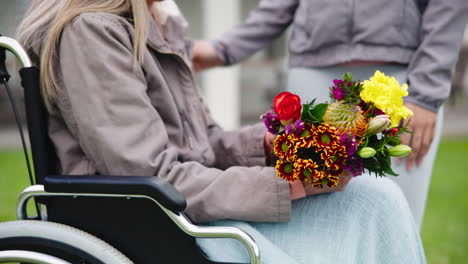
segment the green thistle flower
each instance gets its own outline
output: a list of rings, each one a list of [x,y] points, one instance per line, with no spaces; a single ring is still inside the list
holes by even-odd
[[[362,110],[359,106],[353,104],[349,104],[344,102],[336,102],[331,104],[330,104],[323,118],[324,122],[336,128],[341,134],[350,132],[356,136],[361,137],[365,135],[367,127],[367,123]]]

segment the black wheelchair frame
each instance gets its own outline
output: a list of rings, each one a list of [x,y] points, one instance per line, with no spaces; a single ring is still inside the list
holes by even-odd
[[[210,238],[231,238],[239,240],[246,248],[250,256],[250,264],[261,264],[259,249],[254,240],[246,233],[238,228],[228,227],[208,227],[193,225],[183,212],[187,204],[184,196],[170,184],[158,177],[150,176],[63,175],[57,172],[57,157],[48,135],[47,112],[43,104],[39,87],[39,70],[33,66],[26,52],[14,39],[0,36],[0,54],[6,50],[12,52],[23,66],[19,71],[23,85],[27,124],[34,168],[34,182],[19,195],[17,210],[17,218],[37,226],[37,220],[62,224],[89,233],[118,250],[133,263],[141,264],[152,263],[218,263],[210,261],[196,245],[195,237]],[[39,238],[32,239],[26,235],[19,237],[2,238],[0,233],[0,263],[13,260],[30,263],[50,263],[54,264],[71,263],[106,263],[93,257],[89,253],[79,249],[79,245],[65,246]],[[26,206],[31,199],[35,201],[38,208],[38,216],[28,216]],[[2,80],[6,84],[8,74],[0,61]]]

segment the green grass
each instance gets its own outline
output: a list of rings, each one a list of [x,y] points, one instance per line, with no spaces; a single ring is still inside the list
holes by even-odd
[[[422,237],[429,264],[440,264],[467,263],[468,257],[468,197],[466,190],[468,183],[468,138],[462,139],[445,139],[441,143],[434,168],[422,231]]]
[[[27,172],[26,164],[24,161],[24,154],[19,151],[12,151],[4,150],[0,152],[0,223],[9,220],[14,220],[16,217],[16,204],[18,195],[25,187],[29,186],[29,180]]]
[[[429,264],[457,264],[466,263],[468,256],[468,196],[465,189],[468,185],[468,138],[460,138],[456,139],[444,139],[441,143],[434,168],[422,232],[422,238]],[[28,178],[22,152],[16,151],[0,151],[0,222],[15,219],[16,199],[21,190],[28,186]]]

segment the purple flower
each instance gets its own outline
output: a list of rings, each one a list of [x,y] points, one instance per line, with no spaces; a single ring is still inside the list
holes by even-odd
[[[350,133],[348,134],[342,134],[340,137],[340,144],[346,147],[347,154],[349,157],[355,154],[357,150],[357,143],[354,135]]]
[[[260,117],[263,120],[266,127],[269,132],[273,134],[277,134],[278,133],[281,126],[280,120],[277,118],[276,114],[274,114],[272,110],[270,110],[268,111]]]
[[[357,151],[357,143],[355,137],[355,135],[351,135],[351,136],[347,142],[347,155],[350,156],[354,155]]]
[[[346,164],[342,167],[344,171],[345,170],[349,171],[352,175],[354,177],[358,176],[363,174],[363,166],[362,159],[359,157],[354,155],[350,158],[347,159]]]
[[[293,126],[291,124],[287,124],[289,125],[286,125],[285,130],[286,134],[292,134],[293,132]]]
[[[334,79],[333,82],[336,87],[339,87],[344,85],[344,81],[340,79]]]
[[[292,134],[299,135],[304,129],[304,123],[302,120],[298,119],[292,124],[290,124],[286,125],[285,130],[286,134]]]
[[[343,167],[343,169],[349,171],[354,177],[357,176],[361,175],[363,172],[363,167],[362,160],[359,156],[355,155],[357,150],[357,143],[354,135],[350,133],[348,134],[342,134],[340,137],[340,144],[346,147],[346,151],[348,156],[346,160],[346,164]]]
[[[298,135],[303,131],[305,126],[303,121],[300,119],[299,119],[295,121],[294,126],[295,134]]]
[[[335,87],[332,92],[335,99],[338,100],[343,100],[344,98],[345,93],[341,88],[337,87]]]

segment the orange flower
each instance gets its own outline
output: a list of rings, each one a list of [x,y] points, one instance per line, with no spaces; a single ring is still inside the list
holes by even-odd
[[[315,129],[316,129],[314,125],[313,124],[305,123],[304,125],[304,129],[300,134],[299,136],[295,136],[295,140],[296,142],[297,148],[309,148],[312,146],[313,142],[313,134]]]
[[[364,137],[367,127],[367,120],[364,115],[362,109],[358,106],[353,104],[349,104],[344,102],[336,102],[329,105],[325,114],[323,117],[323,121],[328,124],[334,127],[338,130],[340,134],[346,134],[350,132],[358,137]]]
[[[338,168],[338,170],[328,170],[328,175],[334,176],[338,176],[342,174],[343,173],[343,169],[341,168],[342,167]]]
[[[319,167],[313,160],[307,159],[298,159],[294,165],[295,169],[294,176],[294,178],[307,182],[315,182],[319,181],[324,177],[324,173],[320,170],[319,171]]]
[[[334,146],[329,148],[325,150],[321,153],[321,157],[324,161],[327,168],[333,171],[338,171],[344,164],[345,166],[346,159],[348,156],[346,153],[346,148],[345,146],[337,145],[339,146]]]
[[[313,183],[313,186],[317,188],[323,188],[325,184],[326,185],[331,188],[333,188],[337,186],[339,182],[339,178],[335,176],[327,176],[329,177],[325,177],[320,181],[316,183]]]
[[[294,164],[290,162],[281,160],[277,160],[275,168],[276,169],[277,177],[282,178],[286,180],[291,182],[295,180],[296,180],[295,175],[295,173]]]
[[[297,152],[297,148],[294,136],[293,135],[281,134],[276,137],[274,141],[274,153],[278,158],[289,161],[295,161],[297,158],[296,154]]]
[[[329,176],[328,179],[327,186],[331,188],[333,188],[337,186],[339,181],[339,178],[335,176]]]
[[[318,151],[322,151],[339,146],[340,142],[340,138],[338,134],[336,129],[327,124],[324,123],[319,126],[314,130],[313,135],[313,145],[317,150]]]

